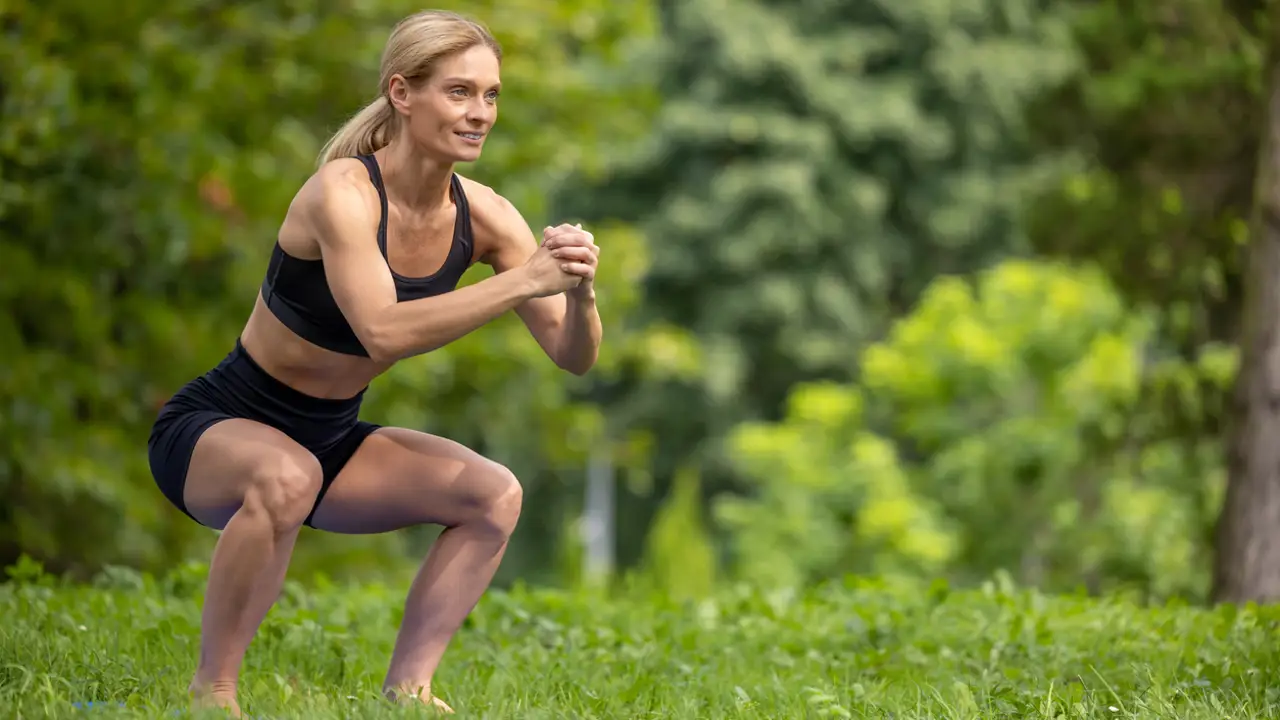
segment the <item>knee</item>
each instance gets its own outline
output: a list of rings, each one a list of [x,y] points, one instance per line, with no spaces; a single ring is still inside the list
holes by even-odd
[[[319,494],[323,477],[319,462],[310,455],[302,456],[282,455],[257,466],[254,470],[244,504],[246,511],[261,514],[277,534],[297,530],[309,515]]]
[[[523,488],[518,479],[510,469],[498,463],[490,463],[486,470],[486,477],[483,485],[485,491],[477,508],[485,525],[495,532],[507,538],[514,532],[521,513],[523,498]]]

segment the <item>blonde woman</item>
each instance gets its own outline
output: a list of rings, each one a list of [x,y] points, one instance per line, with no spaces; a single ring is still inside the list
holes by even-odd
[[[337,533],[380,533],[429,522],[445,527],[410,589],[383,690],[389,697],[421,700],[447,712],[450,708],[431,693],[431,679],[452,636],[490,583],[521,512],[522,487],[509,470],[450,440],[409,429],[377,426],[357,418],[367,385],[398,361],[437,349],[513,309],[552,361],[572,374],[586,373],[595,363],[602,332],[592,285],[599,255],[591,234],[574,225],[545,229],[540,245],[516,209],[494,191],[453,172],[454,163],[476,161],[497,117],[501,47],[481,24],[457,14],[429,10],[404,19],[393,29],[383,54],[378,97],[341,128],[325,147],[318,170],[299,189],[282,223],[256,303],[232,350],[218,365],[181,388],[159,413],[149,441],[150,464],[158,487],[175,506],[198,523],[222,531],[213,555],[203,613],[200,653],[190,690],[198,705],[223,707],[239,717],[236,691],[241,662],[252,637],[279,593],[301,525]],[[493,266],[494,276],[459,289],[459,277],[476,261]]]

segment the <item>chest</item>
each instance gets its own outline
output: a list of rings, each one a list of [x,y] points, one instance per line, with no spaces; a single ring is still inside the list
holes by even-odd
[[[409,278],[427,277],[435,274],[444,267],[449,258],[455,242],[456,224],[458,220],[456,210],[451,207],[434,213],[413,217],[393,210],[388,213],[385,254],[389,265],[394,273]]]

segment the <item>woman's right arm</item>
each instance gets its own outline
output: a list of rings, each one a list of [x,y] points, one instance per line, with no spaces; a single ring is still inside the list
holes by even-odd
[[[434,297],[398,302],[393,279],[376,241],[378,219],[358,182],[344,168],[329,166],[312,178],[302,192],[303,210],[318,241],[329,286],[337,304],[372,359],[381,362],[390,362],[431,351],[454,341],[531,298],[550,290],[545,265],[559,274],[558,261],[548,255],[539,264],[532,261],[525,266]]]

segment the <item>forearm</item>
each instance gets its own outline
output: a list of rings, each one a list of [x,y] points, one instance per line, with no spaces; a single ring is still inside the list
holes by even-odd
[[[511,272],[496,275],[474,284],[437,296],[397,303],[385,309],[370,329],[371,342],[370,353],[376,360],[393,361],[429,352],[460,338],[531,298],[534,294],[531,284],[523,273]]]
[[[557,364],[564,369],[578,375],[583,375],[593,367],[597,359],[602,336],[602,325],[596,305],[594,289],[588,294],[584,296],[566,292],[567,299],[564,320],[561,326],[561,336],[558,343]]]

